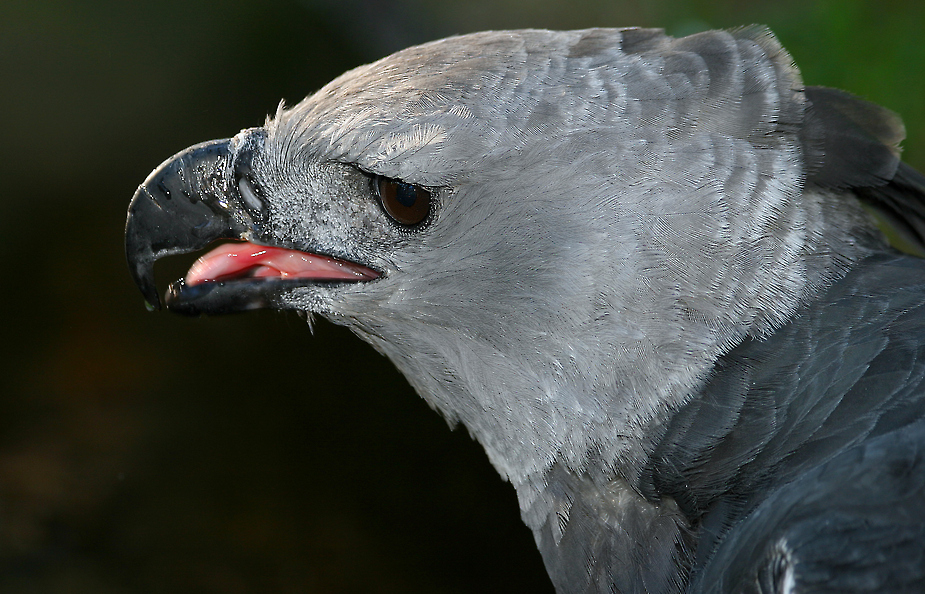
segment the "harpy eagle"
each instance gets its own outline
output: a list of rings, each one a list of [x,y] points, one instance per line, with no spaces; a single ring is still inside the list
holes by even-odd
[[[925,259],[925,178],[898,160],[904,126],[894,113],[839,91],[804,85],[790,57],[767,30],[748,28],[671,38],[658,29],[504,30],[454,37],[414,47],[348,72],[290,109],[281,108],[261,127],[188,148],[162,164],[140,186],[129,207],[125,243],[131,272],[149,303],[160,305],[153,277],[154,260],[229,239],[201,258],[166,294],[166,307],[186,314],[215,314],[254,308],[294,309],[344,324],[394,362],[417,392],[452,423],[463,423],[516,494],[558,592],[925,592]]]

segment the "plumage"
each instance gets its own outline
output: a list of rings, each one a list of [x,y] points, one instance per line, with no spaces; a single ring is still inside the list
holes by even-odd
[[[414,47],[346,73],[290,109],[283,107],[262,127],[188,149],[161,165],[140,187],[129,209],[125,243],[132,273],[150,302],[158,303],[152,272],[157,257],[197,250],[222,237],[247,240],[239,249],[222,248],[167,292],[167,307],[196,315],[270,306],[319,314],[348,327],[393,361],[421,396],[450,421],[466,427],[516,494],[558,592],[897,591],[924,587],[925,511],[923,497],[925,298],[925,248],[925,178],[898,160],[904,132],[899,116],[841,91],[804,86],[790,56],[765,29],[749,28],[673,39],[659,30],[505,31],[459,36]],[[217,258],[238,258],[253,263],[211,267]],[[393,218],[395,209],[410,208],[414,218]]]

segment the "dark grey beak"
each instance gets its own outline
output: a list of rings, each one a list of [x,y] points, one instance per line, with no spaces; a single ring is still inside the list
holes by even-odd
[[[152,172],[136,192],[129,206],[125,234],[125,250],[131,274],[149,304],[160,310],[160,301],[154,279],[154,262],[163,256],[187,253],[201,249],[217,239],[242,237],[247,228],[239,217],[234,217],[229,209],[228,197],[233,195],[232,153],[229,138],[202,143],[188,148],[169,159]]]

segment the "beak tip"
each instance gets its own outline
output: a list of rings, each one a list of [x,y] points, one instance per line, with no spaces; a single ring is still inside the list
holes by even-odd
[[[139,255],[137,253],[128,249],[128,261],[131,275],[136,285],[142,294],[148,311],[161,310],[161,301],[158,295],[154,277],[153,264],[155,259],[151,256]]]
[[[150,297],[144,298],[146,310],[150,312],[156,311],[160,311],[162,308],[160,300],[155,293]]]
[[[204,247],[214,239],[239,236],[243,231],[218,198],[226,192],[225,183],[230,177],[232,152],[228,138],[194,145],[175,155],[156,168],[137,189],[128,207],[125,229],[125,251],[131,275],[142,294],[149,310],[161,310],[162,304],[154,278],[154,264],[157,259],[167,255],[188,253]],[[172,308],[170,294],[163,296],[168,308]]]
[[[161,310],[161,301],[157,293],[157,289],[153,282],[153,279],[145,278],[138,283],[138,285],[144,298],[146,307],[149,311]]]

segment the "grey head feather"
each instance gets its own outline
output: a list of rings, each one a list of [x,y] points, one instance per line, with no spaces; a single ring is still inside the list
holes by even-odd
[[[800,78],[788,55],[767,30],[753,28],[673,39],[656,30],[498,31],[451,38],[408,49],[344,74],[291,109],[281,109],[266,125],[253,171],[270,198],[267,233],[278,243],[350,256],[383,271],[382,279],[345,288],[305,287],[289,292],[287,303],[345,324],[393,360],[420,394],[451,422],[462,422],[483,445],[496,468],[516,485],[524,510],[531,506],[548,467],[557,462],[576,472],[593,471],[604,476],[631,476],[664,414],[690,397],[718,357],[748,336],[763,337],[785,322],[797,308],[866,252],[859,238],[869,222],[859,207],[834,190],[807,187],[800,130],[807,103]],[[434,221],[413,232],[394,227],[370,199],[366,173],[387,176],[433,189],[438,205]]]

